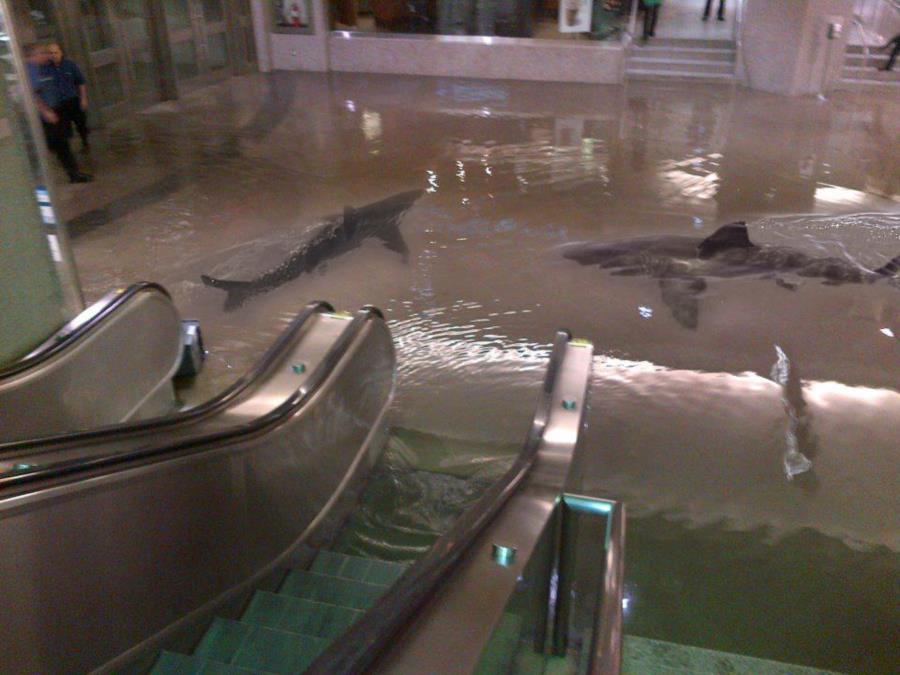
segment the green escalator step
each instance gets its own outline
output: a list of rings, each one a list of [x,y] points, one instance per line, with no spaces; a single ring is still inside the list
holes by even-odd
[[[343,578],[329,576],[303,570],[292,570],[285,579],[278,592],[281,595],[287,595],[349,608],[364,610],[371,606],[384,591],[384,586]]]
[[[249,636],[233,659],[234,664],[260,672],[294,674],[303,672],[329,644],[328,640],[261,627],[256,627],[255,631]]]
[[[306,599],[259,591],[253,596],[240,621],[247,624],[256,624],[270,628],[318,638],[334,638],[340,635],[364,613],[361,611]]]
[[[406,570],[406,565],[379,560],[348,555],[326,550],[322,550],[318,553],[309,571],[329,576],[352,579],[378,585],[389,586]]]
[[[151,675],[247,675],[262,672],[195,656],[181,654],[170,652],[162,652],[156,663],[151,671]]]
[[[247,625],[216,617],[195,650],[195,655],[229,663],[249,635],[252,627]]]
[[[195,657],[214,661],[259,673],[301,673],[327,646],[329,641],[321,638],[293,633],[264,626],[217,618],[195,652]],[[235,670],[234,675],[247,671]],[[230,675],[230,671],[221,671]]]

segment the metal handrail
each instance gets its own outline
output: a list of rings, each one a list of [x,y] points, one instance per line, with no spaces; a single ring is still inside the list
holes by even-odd
[[[384,318],[377,308],[366,306],[359,311],[350,324],[334,342],[322,360],[302,385],[277,407],[265,414],[247,423],[230,428],[162,446],[148,446],[121,453],[111,453],[91,458],[61,462],[0,477],[0,490],[22,486],[36,482],[64,478],[94,470],[132,464],[139,461],[145,463],[164,460],[176,453],[184,454],[194,454],[247,438],[272,429],[293,415],[315,395],[347,352],[366,324],[374,317]]]
[[[621,650],[623,630],[622,606],[624,590],[624,548],[625,526],[625,505],[621,502],[614,502],[609,518],[604,577],[602,589],[603,596],[600,611],[592,631],[592,644],[588,672],[592,675],[620,675],[622,656]]]
[[[308,304],[294,319],[251,369],[218,395],[199,405],[171,415],[129,423],[109,425],[89,430],[72,432],[50,436],[0,443],[0,457],[38,447],[43,448],[98,442],[113,437],[120,438],[149,431],[155,431],[195,421],[220,411],[248,389],[281,357],[283,352],[313,315],[323,312],[330,312],[334,309],[328,302],[316,301]]]
[[[0,370],[0,380],[20,374],[45,362],[60,352],[71,347],[75,343],[83,339],[120,307],[141,292],[149,291],[158,292],[169,298],[171,297],[166,289],[157,283],[147,282],[140,282],[123,289],[111,292],[73,318],[46,340],[25,356],[14,363]]]
[[[425,555],[412,565],[371,608],[366,614],[317,658],[305,672],[323,675],[365,673],[436,589],[520,486],[534,463],[550,416],[553,387],[571,335],[566,331],[560,331],[556,335],[539,402],[524,447],[509,470],[480,497],[428,551]]]

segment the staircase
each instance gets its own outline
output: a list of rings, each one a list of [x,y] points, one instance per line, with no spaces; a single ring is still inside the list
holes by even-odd
[[[868,59],[862,46],[854,45],[848,45],[845,54],[841,78],[838,84],[845,85],[882,86],[896,88],[900,87],[900,57],[891,72],[885,72],[881,70],[887,63],[889,54],[870,48]]]
[[[626,78],[631,79],[656,79],[685,78],[699,80],[730,82],[735,79],[736,51],[734,42],[729,40],[656,38],[651,38],[647,43],[636,41],[629,47],[626,57]]]
[[[325,550],[318,553],[309,569],[291,569],[276,592],[256,591],[239,620],[216,618],[191,655],[163,651],[151,672],[155,675],[245,675],[249,673],[301,673],[337,638],[351,626],[407,568],[403,564],[352,556]]]

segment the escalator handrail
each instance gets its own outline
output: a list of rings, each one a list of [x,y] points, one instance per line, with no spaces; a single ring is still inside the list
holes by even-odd
[[[51,336],[22,358],[0,370],[0,381],[20,374],[38,366],[82,339],[100,325],[120,307],[139,294],[146,291],[158,292],[171,300],[171,297],[167,290],[159,284],[151,282],[138,282],[124,289],[112,291],[69,321]]]
[[[257,382],[260,377],[282,356],[283,352],[311,317],[317,313],[334,311],[329,302],[315,301],[306,305],[256,363],[245,374],[219,394],[199,405],[168,416],[121,424],[109,425],[93,429],[66,433],[50,436],[0,443],[0,456],[38,447],[45,448],[97,442],[114,436],[118,437],[162,429],[195,421],[220,411]]]
[[[100,469],[117,468],[139,462],[144,465],[165,460],[177,452],[179,456],[194,454],[236,442],[272,429],[288,419],[313,398],[349,350],[363,329],[374,316],[383,320],[383,314],[376,308],[366,305],[356,315],[351,322],[330,347],[321,361],[302,384],[285,400],[272,410],[249,422],[226,429],[190,438],[163,446],[145,446],[129,451],[67,461],[23,471],[10,475],[0,476],[0,491],[33,483],[59,479]]]
[[[540,398],[525,444],[510,469],[480,497],[476,503],[459,517],[451,528],[382,595],[364,616],[318,657],[305,672],[320,675],[367,672],[378,657],[429,598],[437,586],[460,561],[465,553],[518,489],[534,463],[550,416],[553,397],[553,389],[571,334],[560,330],[556,335]]]

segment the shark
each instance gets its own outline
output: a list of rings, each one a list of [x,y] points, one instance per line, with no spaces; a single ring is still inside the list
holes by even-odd
[[[834,257],[815,257],[789,247],[756,245],[751,241],[746,223],[742,221],[724,225],[705,238],[677,235],[643,237],[606,243],[593,242],[568,244],[561,248],[563,257],[585,265],[595,266],[612,271],[616,275],[643,275],[658,279],[663,301],[671,311],[676,321],[685,328],[695,330],[699,323],[699,297],[708,287],[707,278],[731,278],[752,276],[774,280],[777,285],[788,290],[796,290],[797,284],[784,278],[785,274],[821,279],[825,284],[834,285],[850,283],[862,284],[888,280],[897,285],[900,271],[900,255],[875,270],[868,270],[846,259]]]
[[[327,262],[359,247],[367,239],[379,240],[388,249],[400,255],[404,263],[408,263],[409,249],[399,228],[401,218],[423,194],[425,190],[413,190],[400,193],[379,201],[358,208],[346,207],[342,214],[328,217],[312,237],[297,248],[277,267],[253,279],[245,280],[220,279],[201,274],[201,281],[207,286],[226,291],[225,310],[231,311],[239,307],[252,297],[277,288],[305,273],[323,269]]]

